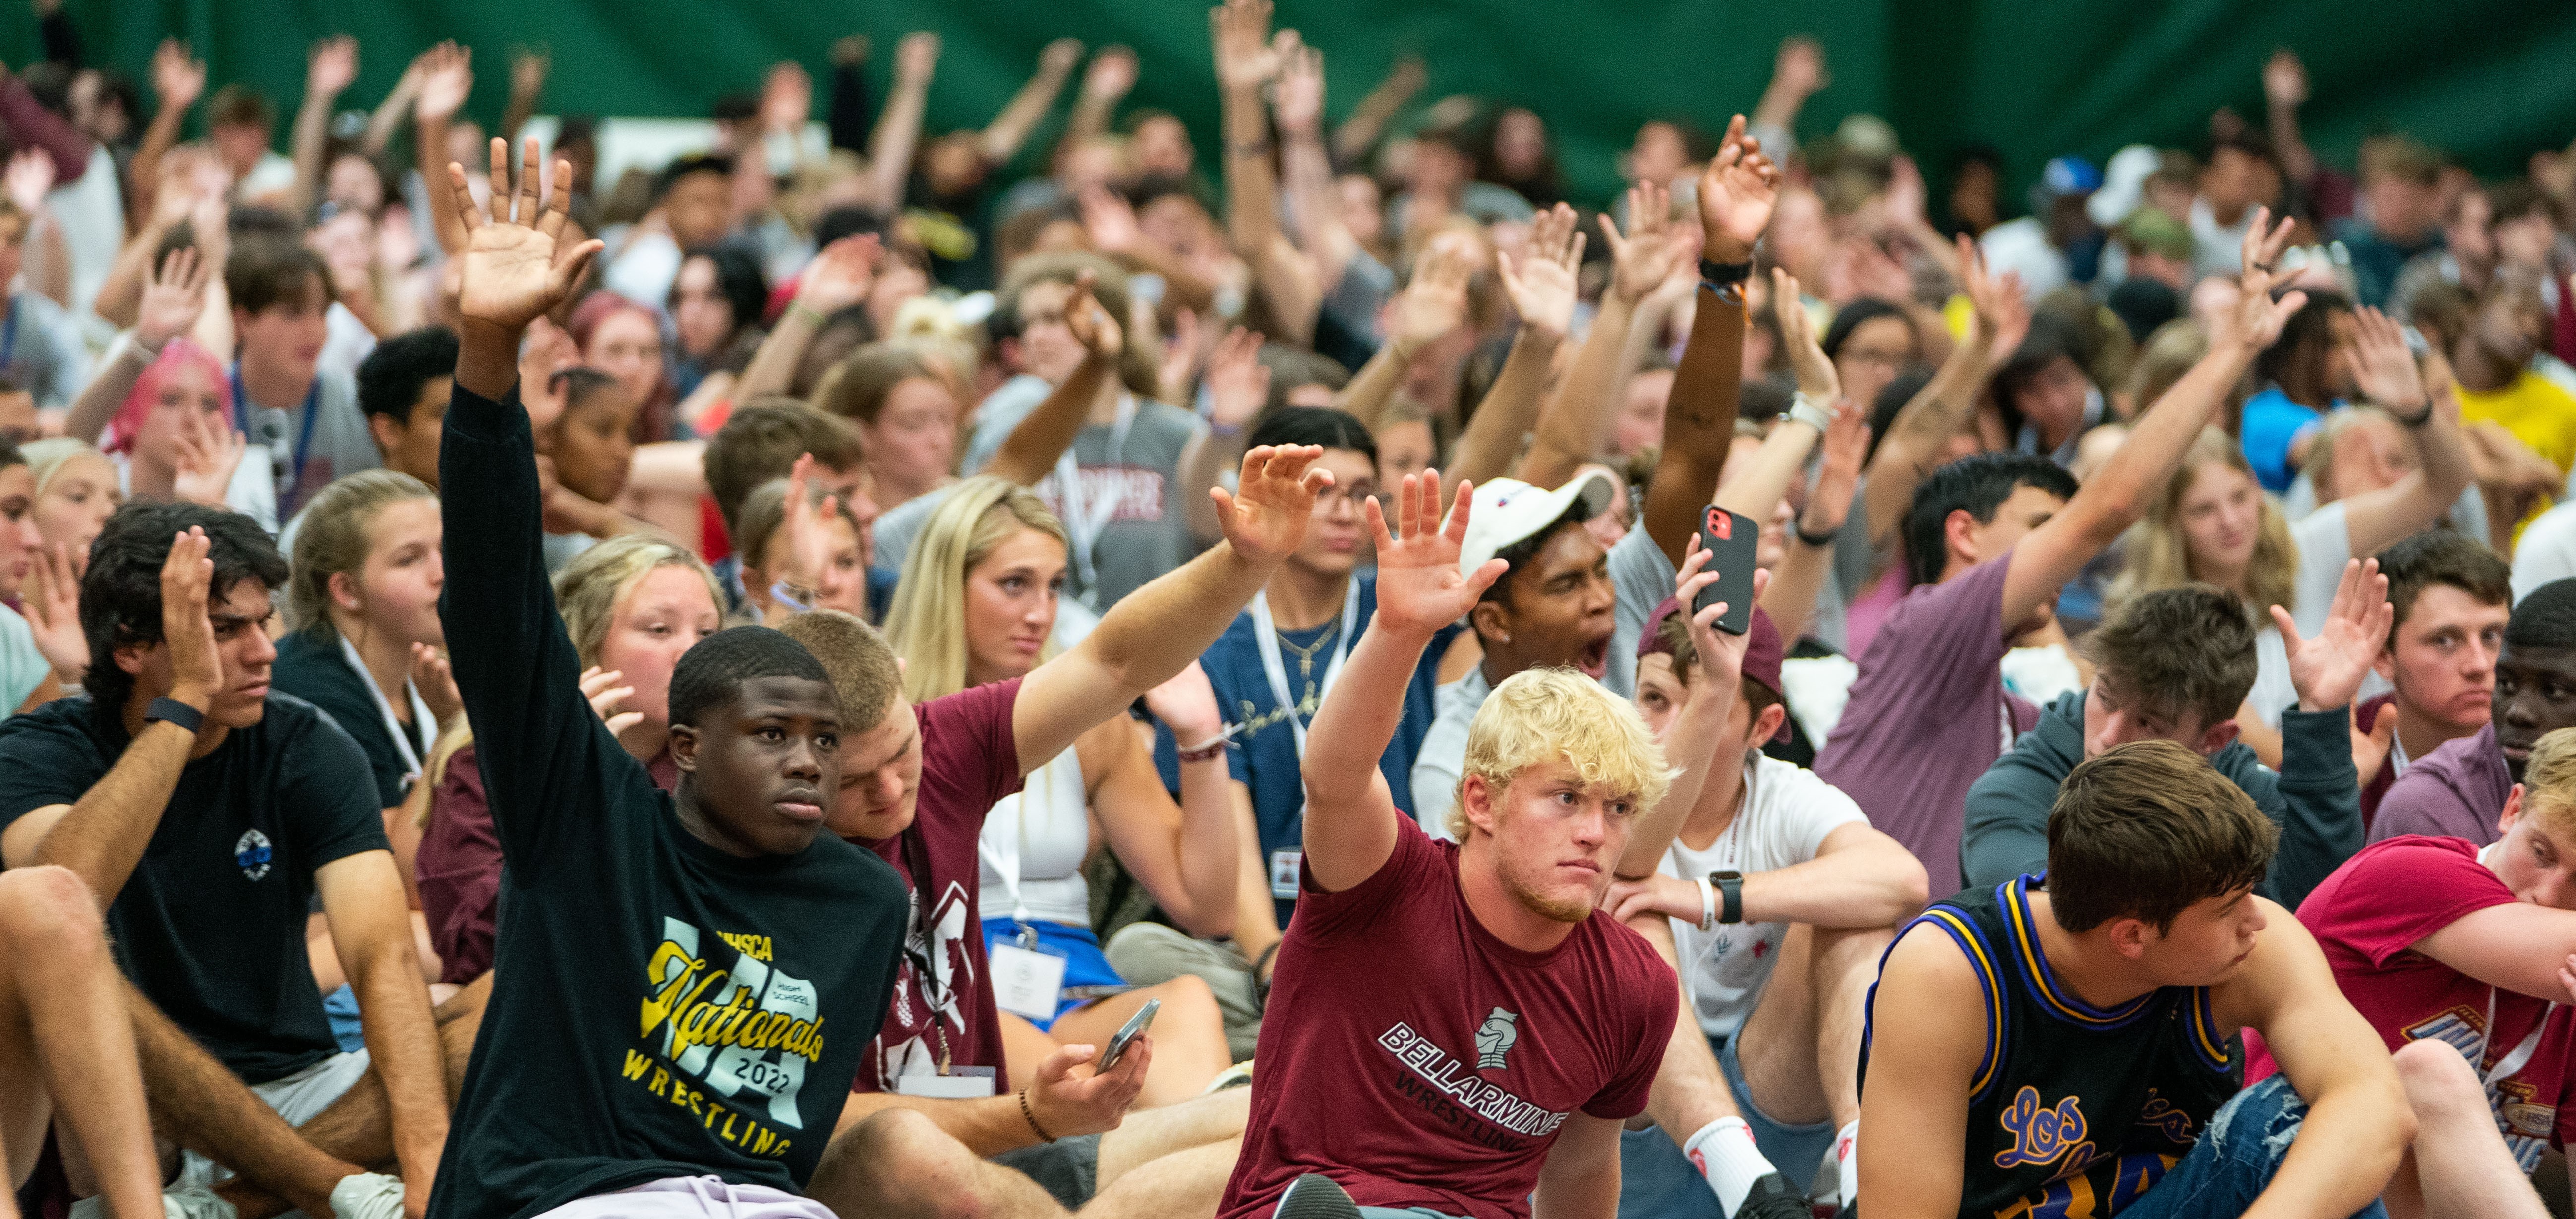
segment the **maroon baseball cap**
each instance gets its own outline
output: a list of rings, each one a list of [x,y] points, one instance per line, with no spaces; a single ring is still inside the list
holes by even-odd
[[[1776,697],[1782,697],[1781,672],[1785,651],[1782,637],[1767,613],[1757,606],[1752,613],[1746,649],[1741,666],[1741,677],[1760,683]],[[1677,599],[1668,597],[1653,610],[1640,636],[1637,650],[1640,657],[1652,653],[1670,654],[1670,649],[1661,640],[1661,628],[1665,619],[1680,609]]]

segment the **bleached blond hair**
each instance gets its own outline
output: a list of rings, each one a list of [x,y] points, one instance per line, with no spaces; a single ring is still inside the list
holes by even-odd
[[[1633,706],[1575,669],[1544,666],[1515,674],[1493,690],[1471,722],[1461,774],[1482,777],[1490,788],[1501,792],[1522,771],[1563,757],[1586,787],[1602,788],[1632,801],[1637,811],[1651,808],[1664,797],[1674,776],[1661,749]],[[1451,837],[1462,842],[1468,838],[1469,823],[1462,800],[1452,807],[1447,826]]]
[[[2560,728],[2545,734],[2533,747],[2525,768],[2523,816],[2540,818],[2547,827],[2560,833],[2576,829],[2576,728]]]

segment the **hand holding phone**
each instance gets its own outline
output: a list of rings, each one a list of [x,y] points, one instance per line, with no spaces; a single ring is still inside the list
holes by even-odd
[[[1702,570],[1715,573],[1718,578],[1693,597],[1692,613],[1722,601],[1728,607],[1714,624],[1718,630],[1737,635],[1748,633],[1754,600],[1753,576],[1757,566],[1759,527],[1751,518],[1714,504],[1706,508],[1698,543],[1710,556]]]
[[[1161,1005],[1160,999],[1148,1000],[1112,1037],[1096,1068],[1097,1073],[1106,1073],[1115,1067],[1131,1043],[1149,1028]]]

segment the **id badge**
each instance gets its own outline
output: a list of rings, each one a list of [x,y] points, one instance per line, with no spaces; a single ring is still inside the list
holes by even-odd
[[[1271,852],[1269,873],[1271,894],[1277,900],[1293,900],[1299,896],[1302,850],[1281,849]]]
[[[1058,1009],[1068,959],[1039,947],[1034,949],[1007,943],[994,946],[988,956],[997,1007],[1035,1021],[1051,1021]]]
[[[901,1095],[938,1098],[967,1099],[995,1096],[996,1070],[990,1067],[958,1067],[948,1074],[923,1073],[902,1075],[897,1079],[895,1091]]]

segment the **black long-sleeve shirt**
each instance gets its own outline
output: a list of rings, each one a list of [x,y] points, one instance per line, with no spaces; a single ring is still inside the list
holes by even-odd
[[[713,1174],[732,1182],[796,1190],[811,1176],[885,1009],[907,906],[901,881],[886,862],[827,833],[796,855],[741,858],[708,847],[678,824],[672,801],[605,728],[577,689],[579,662],[552,600],[541,553],[540,494],[528,424],[515,388],[499,403],[458,385],[445,422],[440,466],[448,574],[440,609],[505,862],[492,994],[452,1122],[431,1211],[433,1219],[520,1217],[656,1179]]]

